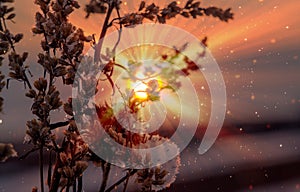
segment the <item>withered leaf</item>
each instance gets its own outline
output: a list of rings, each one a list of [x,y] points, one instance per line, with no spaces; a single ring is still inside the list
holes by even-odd
[[[9,15],[6,19],[9,20],[13,19],[13,18],[17,15],[13,13]]]
[[[23,35],[22,33],[21,33],[17,34],[16,34],[14,38],[14,40],[17,44],[21,39],[22,41]]]
[[[166,23],[166,21],[165,17],[159,16],[157,16],[157,18],[159,22],[159,23],[164,24]]]
[[[192,7],[195,8],[199,7],[200,3],[201,2],[196,2],[192,4]]]
[[[193,1],[194,0],[188,0],[184,8],[187,9],[189,9],[190,8]]]
[[[10,13],[10,12],[14,11],[14,7],[11,7],[7,9],[6,12],[6,13]]]
[[[146,1],[141,1],[140,8],[139,6],[139,11],[140,11],[145,8],[146,3],[144,2]]]
[[[65,103],[63,106],[64,111],[68,114],[68,115],[73,116],[73,112],[72,105],[69,103]]]
[[[37,95],[36,91],[32,89],[31,88],[27,94],[26,92],[26,97],[33,98],[35,98]]]
[[[172,7],[172,8],[177,6],[177,2],[175,1],[171,2],[168,6],[168,7]]]
[[[54,76],[59,77],[65,75],[67,73],[67,69],[66,71],[65,67],[61,66],[57,67],[54,69]]]
[[[181,15],[187,18],[189,18],[189,16],[190,16],[188,12],[182,12]]]
[[[35,34],[42,34],[43,32],[43,30],[39,28],[34,27],[33,29],[32,27],[32,32]]]

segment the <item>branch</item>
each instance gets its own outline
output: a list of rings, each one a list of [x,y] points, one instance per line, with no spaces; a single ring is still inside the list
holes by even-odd
[[[103,171],[103,175],[102,182],[99,192],[105,192],[105,191],[107,184],[108,179],[111,166],[109,163],[105,163],[102,167]]]
[[[58,171],[58,170],[60,167],[60,163],[59,154],[57,154],[56,161],[54,168],[53,175],[52,174],[52,179],[50,187],[49,192],[57,192],[58,190],[61,177],[61,175]]]
[[[50,130],[55,130],[55,129],[69,125],[69,121],[64,121],[66,122],[59,122],[52,124],[50,124]]]
[[[20,157],[19,156],[19,160],[24,160],[26,158],[32,153],[40,149],[38,148],[35,148],[31,149],[31,150],[27,152],[23,155]]]
[[[95,48],[94,61],[97,62],[101,61],[101,56],[100,58],[101,51],[103,44],[103,39],[105,36],[109,27],[108,26],[109,20],[111,16],[112,12],[114,8],[114,4],[109,4],[109,8],[107,12],[105,20],[100,35],[98,42],[98,43]]]
[[[49,187],[50,190],[51,179],[52,173],[52,152],[50,149],[49,157],[48,172],[47,179],[47,183]]]
[[[118,37],[118,39],[112,51],[115,57],[115,51],[120,42],[122,33],[122,27],[123,27],[121,23],[119,23],[119,27],[118,34],[119,32]],[[118,7],[115,7],[118,17],[116,18],[120,20],[121,18],[120,12]]]
[[[22,74],[22,79],[29,88],[30,89],[32,89],[32,86],[26,74],[26,70],[24,70]],[[11,47],[12,51],[16,54],[17,54],[14,44],[10,35],[5,37],[7,38],[7,39]],[[9,30],[8,29],[6,23],[6,19],[4,17],[4,16],[1,17],[3,25],[3,28],[1,24],[1,27],[5,32]],[[18,64],[21,66],[24,64],[22,63],[23,64]]]
[[[205,8],[201,7],[199,1],[195,2],[193,0],[189,0],[184,7],[179,7],[176,1],[171,2],[170,4],[163,8],[160,7],[153,3],[146,6],[145,1],[141,1],[140,7],[137,12],[130,13],[119,19],[119,23],[127,27],[133,26],[138,24],[142,24],[144,19],[147,19],[164,24],[168,19],[174,18],[178,15],[180,15],[187,18],[191,17],[195,19],[200,16],[211,16],[219,18],[222,21],[228,22],[228,20],[233,19],[233,14],[230,8],[225,10],[215,7],[211,7]],[[113,20],[114,21],[117,19]]]
[[[83,184],[83,179],[81,175],[78,179],[78,187],[77,192],[82,192]]]
[[[43,143],[40,147],[39,152],[39,164],[40,174],[40,178],[41,192],[44,192],[44,183],[43,168],[43,162],[44,164],[43,159]]]
[[[111,27],[116,20],[120,20],[119,16],[118,18],[116,18],[112,19],[110,23],[109,22],[108,27]]]
[[[123,192],[127,192],[126,191],[128,185],[129,179],[131,177],[128,177],[125,182]]]

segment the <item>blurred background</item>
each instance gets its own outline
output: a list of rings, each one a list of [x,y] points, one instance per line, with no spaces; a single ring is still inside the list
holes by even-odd
[[[225,8],[231,8],[235,19],[226,23],[222,23],[215,18],[205,17],[195,20],[178,17],[169,21],[168,24],[183,28],[200,39],[208,35],[208,47],[217,61],[222,71],[227,89],[227,112],[224,125],[218,139],[211,149],[203,155],[198,154],[197,149],[201,141],[205,128],[199,127],[197,135],[181,155],[181,166],[176,182],[166,191],[283,191],[287,192],[300,191],[300,76],[300,19],[298,15],[300,4],[297,0],[282,1],[278,0],[231,0],[227,1],[221,0],[208,1],[202,0],[203,6],[215,6]],[[9,90],[3,90],[2,94],[5,101],[3,112],[0,116],[0,142],[14,143],[19,156],[31,147],[22,144],[26,128],[26,121],[32,118],[30,114],[31,101],[24,96],[24,87],[19,83],[11,81]],[[41,52],[40,43],[40,36],[32,36],[31,29],[34,24],[34,16],[37,8],[33,1],[16,1],[15,5],[17,16],[14,23],[9,23],[10,31],[24,33],[25,37],[17,47],[17,51],[26,51],[30,53],[28,62],[35,77],[41,75],[41,69],[37,62],[37,53]],[[37,156],[33,155],[26,160],[10,159],[6,164],[0,164],[0,191],[6,192],[15,191],[30,191],[32,187],[39,185],[37,162]],[[88,34],[99,34],[103,18],[98,15],[85,19],[84,5],[89,1],[80,0],[81,9],[75,12],[70,19],[73,24],[83,29]],[[100,171],[90,166],[86,174],[85,191],[94,191],[98,188]],[[123,0],[124,8],[123,14],[138,7],[139,1]],[[157,1],[148,1],[148,3],[155,2],[160,5],[169,4],[169,0]],[[63,97],[68,98],[72,88],[63,90]],[[7,74],[7,66],[3,66],[2,71]],[[184,0],[177,3],[185,3]]]

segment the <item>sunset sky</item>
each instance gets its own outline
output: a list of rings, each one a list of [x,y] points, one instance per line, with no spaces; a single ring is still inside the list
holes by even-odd
[[[183,28],[200,39],[208,35],[208,47],[216,59],[223,73],[227,88],[228,106],[225,122],[232,123],[243,123],[285,121],[295,121],[300,120],[300,21],[299,13],[300,3],[296,0],[252,0],[217,0],[213,1],[203,0],[203,7],[212,5],[226,9],[231,7],[234,14],[234,20],[223,23],[212,17],[204,17],[196,20],[179,17],[168,21],[168,24]],[[4,112],[1,116],[2,122],[0,126],[0,141],[10,140],[16,136],[21,137],[24,133],[25,122],[31,118],[29,112],[31,103],[24,95],[24,89],[22,85],[12,81],[9,90],[3,90],[3,96],[5,100]],[[41,52],[40,43],[40,37],[32,35],[31,29],[34,24],[34,17],[37,7],[29,0],[24,1],[16,0],[16,24],[9,23],[9,27],[15,32],[22,32],[25,36],[24,40],[16,47],[20,51],[27,51],[31,54],[28,61],[34,74],[39,74],[40,68],[37,63],[37,53]],[[79,10],[74,12],[70,18],[74,25],[82,28],[88,34],[94,34],[98,35],[101,28],[103,17],[98,15],[92,15],[89,19],[85,19],[84,4],[88,1],[79,1],[82,6]],[[123,3],[124,10],[123,14],[138,7],[138,1],[128,0]],[[172,1],[167,0],[159,1],[148,1],[155,2],[161,6]],[[65,90],[63,94],[68,95],[70,90]]]

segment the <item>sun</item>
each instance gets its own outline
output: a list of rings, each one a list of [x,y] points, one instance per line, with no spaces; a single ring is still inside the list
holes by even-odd
[[[147,85],[141,82],[137,85],[138,86],[133,87],[134,93],[134,98],[135,98],[141,101],[146,101],[148,99],[148,95],[147,91],[148,87]]]

